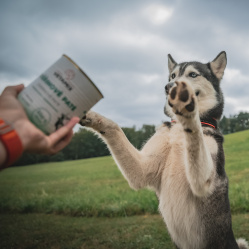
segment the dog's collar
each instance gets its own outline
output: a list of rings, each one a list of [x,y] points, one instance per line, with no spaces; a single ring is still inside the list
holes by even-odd
[[[210,118],[208,119],[200,119],[202,126],[207,127],[208,127],[208,126],[213,128],[216,129],[217,129],[217,120],[214,118]]]
[[[211,119],[206,120],[208,119],[200,119],[201,123],[202,126],[205,127],[211,127],[215,129],[217,129],[217,120],[213,118],[209,118]],[[172,123],[176,123],[176,120],[171,120]]]

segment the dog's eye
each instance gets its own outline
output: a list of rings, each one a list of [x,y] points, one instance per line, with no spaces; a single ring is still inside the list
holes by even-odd
[[[195,94],[197,97],[199,95],[200,91],[196,91]]]
[[[176,76],[174,72],[171,76],[171,77],[173,80]]]
[[[191,72],[190,74],[189,72],[189,76],[193,78],[196,78],[198,76],[195,72]]]

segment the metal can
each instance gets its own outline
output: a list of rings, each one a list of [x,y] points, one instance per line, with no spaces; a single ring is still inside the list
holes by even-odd
[[[66,124],[73,116],[77,116],[81,118],[101,99],[103,98],[103,95],[91,80],[80,68],[76,63],[67,56],[64,55],[23,90],[18,96],[19,101],[21,102],[25,110],[30,121],[46,134],[50,134]]]

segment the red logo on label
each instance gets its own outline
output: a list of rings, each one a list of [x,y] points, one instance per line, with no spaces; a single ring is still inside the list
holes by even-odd
[[[65,72],[65,77],[66,75],[65,79],[69,81],[74,79],[75,75],[75,72],[71,69],[67,69]]]

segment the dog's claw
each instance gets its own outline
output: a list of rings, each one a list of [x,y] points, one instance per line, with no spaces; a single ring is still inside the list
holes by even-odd
[[[79,124],[83,126],[86,126],[88,125],[93,121],[85,116],[80,120]]]

